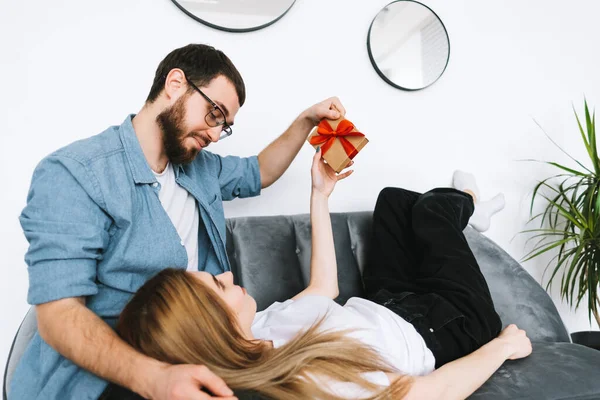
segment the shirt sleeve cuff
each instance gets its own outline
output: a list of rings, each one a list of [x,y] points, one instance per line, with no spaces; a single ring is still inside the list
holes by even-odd
[[[59,299],[94,295],[98,293],[98,288],[95,282],[97,260],[81,259],[67,259],[63,260],[41,261],[28,268],[29,276],[29,288],[27,302],[32,305],[42,304]]]
[[[252,197],[260,195],[262,189],[262,185],[260,171],[260,166],[258,160],[258,156],[252,156],[248,158],[250,168],[249,169],[249,182],[252,182],[248,189],[247,193],[241,195],[240,197]]]

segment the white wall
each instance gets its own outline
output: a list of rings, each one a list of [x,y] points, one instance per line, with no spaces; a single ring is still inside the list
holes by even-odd
[[[545,166],[516,162],[525,158],[566,160],[547,140],[533,122],[534,117],[556,140],[577,157],[584,157],[570,103],[581,109],[584,93],[592,105],[600,103],[600,85],[597,18],[600,4],[591,0],[562,1],[534,0],[524,1],[428,0],[424,2],[438,13],[450,34],[451,52],[449,68],[438,82],[422,92],[403,92],[386,85],[371,68],[366,49],[366,33],[372,18],[389,0],[300,0],[282,20],[265,30],[247,34],[233,34],[212,30],[186,16],[168,0],[108,0],[97,2],[32,0],[24,2],[2,1],[0,16],[1,98],[0,175],[3,186],[0,211],[0,305],[0,373],[14,334],[26,310],[27,273],[23,258],[27,245],[17,219],[25,201],[32,171],[41,158],[59,147],[101,131],[139,110],[149,90],[157,63],[173,48],[192,42],[206,42],[226,51],[242,72],[247,83],[248,101],[237,117],[234,137],[212,147],[215,152],[243,155],[255,154],[284,130],[302,109],[333,94],[340,97],[348,111],[347,115],[370,139],[369,145],[356,157],[355,174],[337,188],[330,205],[333,212],[372,209],[379,189],[389,184],[421,191],[450,183],[451,173],[456,167],[476,173],[484,199],[502,190],[508,205],[486,234],[518,260],[525,254],[523,237],[514,235],[525,227],[529,196],[535,181],[553,172]],[[304,213],[308,211],[309,165],[313,152],[307,144],[282,179],[256,199],[234,201],[226,207],[227,216]],[[553,295],[556,303],[570,331],[590,329],[585,308],[574,314]],[[544,264],[541,260],[523,265],[539,281]]]

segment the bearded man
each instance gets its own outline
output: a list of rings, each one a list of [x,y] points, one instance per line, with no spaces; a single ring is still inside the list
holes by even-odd
[[[193,44],[171,51],[159,65],[147,100],[138,115],[129,115],[120,126],[113,126],[98,135],[70,144],[43,159],[34,171],[26,206],[19,219],[30,246],[25,257],[29,274],[28,302],[36,307],[39,328],[16,369],[11,385],[11,400],[98,399],[109,382],[155,400],[182,398],[200,399],[233,395],[222,380],[203,366],[166,364],[142,355],[123,342],[113,330],[118,316],[129,299],[145,281],[166,267],[207,271],[215,275],[230,270],[225,243],[225,219],[222,201],[257,195],[281,176],[297,154],[311,129],[323,118],[337,119],[346,112],[337,98],[330,98],[303,111],[286,131],[256,156],[245,158],[233,156],[222,157],[205,150],[210,144],[232,136],[235,117],[246,98],[243,79],[229,58],[220,51],[206,45]]]

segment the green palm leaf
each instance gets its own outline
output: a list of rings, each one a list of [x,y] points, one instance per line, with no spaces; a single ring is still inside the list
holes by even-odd
[[[519,232],[529,236],[525,243],[527,247],[532,240],[536,242],[530,251],[525,254],[523,262],[530,260],[544,254],[554,254],[544,270],[543,278],[551,271],[545,290],[550,290],[552,283],[562,271],[559,296],[577,309],[587,294],[588,317],[591,322],[592,312],[600,325],[600,301],[598,291],[600,283],[600,160],[598,153],[595,126],[595,113],[590,113],[587,101],[584,101],[585,121],[581,120],[574,109],[574,113],[580,135],[592,166],[588,168],[581,162],[575,159],[555,142],[543,129],[544,133],[553,144],[579,166],[574,168],[555,161],[524,160],[531,162],[542,162],[555,168],[561,172],[537,182],[534,188],[530,205],[530,217],[528,223],[538,224],[539,228],[526,230]],[[534,203],[538,200],[543,200],[545,204],[543,211],[533,216]]]
[[[590,173],[592,173],[592,171],[590,170],[577,160],[568,153],[553,140],[544,130],[538,122],[534,120],[534,121],[543,132],[550,141],[560,150],[572,160],[575,162]],[[589,147],[589,144],[586,144],[586,148]]]

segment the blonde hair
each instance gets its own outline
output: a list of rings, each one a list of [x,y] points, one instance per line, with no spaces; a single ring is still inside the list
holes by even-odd
[[[143,285],[126,306],[120,316],[116,330],[122,338],[140,352],[161,361],[173,364],[203,364],[223,379],[232,390],[251,390],[273,399],[303,400],[308,398],[331,399],[340,399],[325,389],[314,378],[354,383],[376,394],[368,399],[401,398],[408,391],[411,381],[410,377],[403,376],[385,388],[372,383],[360,375],[365,372],[375,371],[394,372],[378,353],[355,339],[347,336],[348,331],[319,331],[320,321],[283,346],[275,349],[261,341],[246,339],[233,313],[227,305],[211,288],[187,272],[170,268],[162,271]]]

